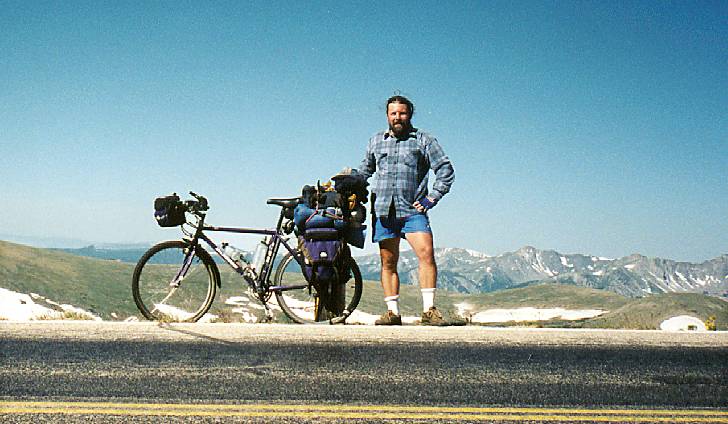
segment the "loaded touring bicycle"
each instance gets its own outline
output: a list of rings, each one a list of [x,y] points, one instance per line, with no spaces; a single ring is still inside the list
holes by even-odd
[[[279,206],[281,210],[275,229],[262,229],[210,226],[204,221],[209,208],[207,198],[190,192],[194,200],[182,201],[176,194],[155,199],[155,217],[161,227],[180,227],[184,235],[183,239],[162,242],[155,245],[142,256],[135,268],[132,280],[133,298],[142,315],[150,320],[195,322],[208,312],[222,283],[218,264],[226,264],[247,283],[250,293],[263,304],[268,322],[274,318],[269,301],[274,294],[282,312],[295,323],[343,324],[359,303],[363,288],[361,273],[350,252],[349,241],[363,248],[363,207],[347,201],[352,197],[333,196],[318,184],[316,189],[306,186],[302,197],[266,200],[268,204]],[[224,243],[218,244],[207,235],[211,232],[222,232],[263,236],[250,263],[241,251]],[[339,204],[346,203],[343,207],[324,207],[323,198],[339,198]]]

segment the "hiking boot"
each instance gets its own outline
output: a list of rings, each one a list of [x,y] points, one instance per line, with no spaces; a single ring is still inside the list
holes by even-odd
[[[393,312],[388,310],[387,312],[383,314],[380,318],[375,321],[375,325],[402,325],[401,316],[393,313]]]
[[[420,325],[437,326],[447,326],[451,324],[445,321],[442,314],[433,306],[427,311],[422,313]]]

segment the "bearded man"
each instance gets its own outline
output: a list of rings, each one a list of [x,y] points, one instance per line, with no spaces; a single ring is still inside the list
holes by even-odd
[[[412,126],[411,119],[414,113],[414,104],[405,97],[397,95],[389,98],[386,104],[388,130],[377,133],[369,141],[364,159],[358,169],[367,179],[377,172],[376,182],[372,185],[373,241],[379,244],[382,269],[381,279],[387,310],[374,324],[379,325],[402,325],[398,302],[400,283],[397,271],[401,238],[406,239],[418,259],[418,277],[422,295],[423,311],[420,323],[424,325],[449,325],[434,304],[437,276],[437,268],[434,257],[433,237],[427,212],[436,205],[449,190],[454,180],[454,171],[451,163],[435,137]],[[428,174],[431,169],[436,177],[432,189],[428,190]]]

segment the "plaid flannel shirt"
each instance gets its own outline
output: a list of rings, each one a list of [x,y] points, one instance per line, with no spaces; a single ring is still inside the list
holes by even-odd
[[[449,191],[454,179],[454,171],[450,161],[434,136],[414,128],[407,139],[399,139],[387,131],[378,132],[369,141],[364,159],[359,168],[360,172],[369,179],[376,171],[376,180],[371,186],[371,191],[377,196],[372,208],[378,217],[389,216],[392,203],[397,219],[418,213],[412,203],[428,195],[437,202]],[[431,191],[428,191],[428,173],[431,168],[436,178]]]

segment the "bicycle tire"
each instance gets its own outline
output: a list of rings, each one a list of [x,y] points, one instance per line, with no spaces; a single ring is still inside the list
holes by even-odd
[[[196,322],[210,309],[220,282],[219,270],[210,255],[201,247],[197,246],[191,259],[188,271],[176,288],[170,284],[184,265],[186,250],[191,246],[188,242],[179,240],[158,243],[148,250],[140,259],[135,268],[132,279],[132,294],[138,309],[146,319],[165,322]]]
[[[275,290],[276,299],[283,313],[294,322],[304,324],[324,323],[332,319],[343,315],[344,309],[353,312],[360,301],[363,289],[363,284],[361,274],[355,260],[349,256],[347,265],[351,272],[351,278],[338,287],[345,289],[343,295],[347,296],[347,291],[351,296],[345,301],[346,307],[326,307],[327,305],[320,303],[321,296],[316,291],[315,286],[310,285],[310,291],[300,265],[291,253],[287,253],[277,267],[274,278],[274,286],[281,286],[306,285],[306,288],[295,290]],[[299,249],[295,255],[302,255]]]

